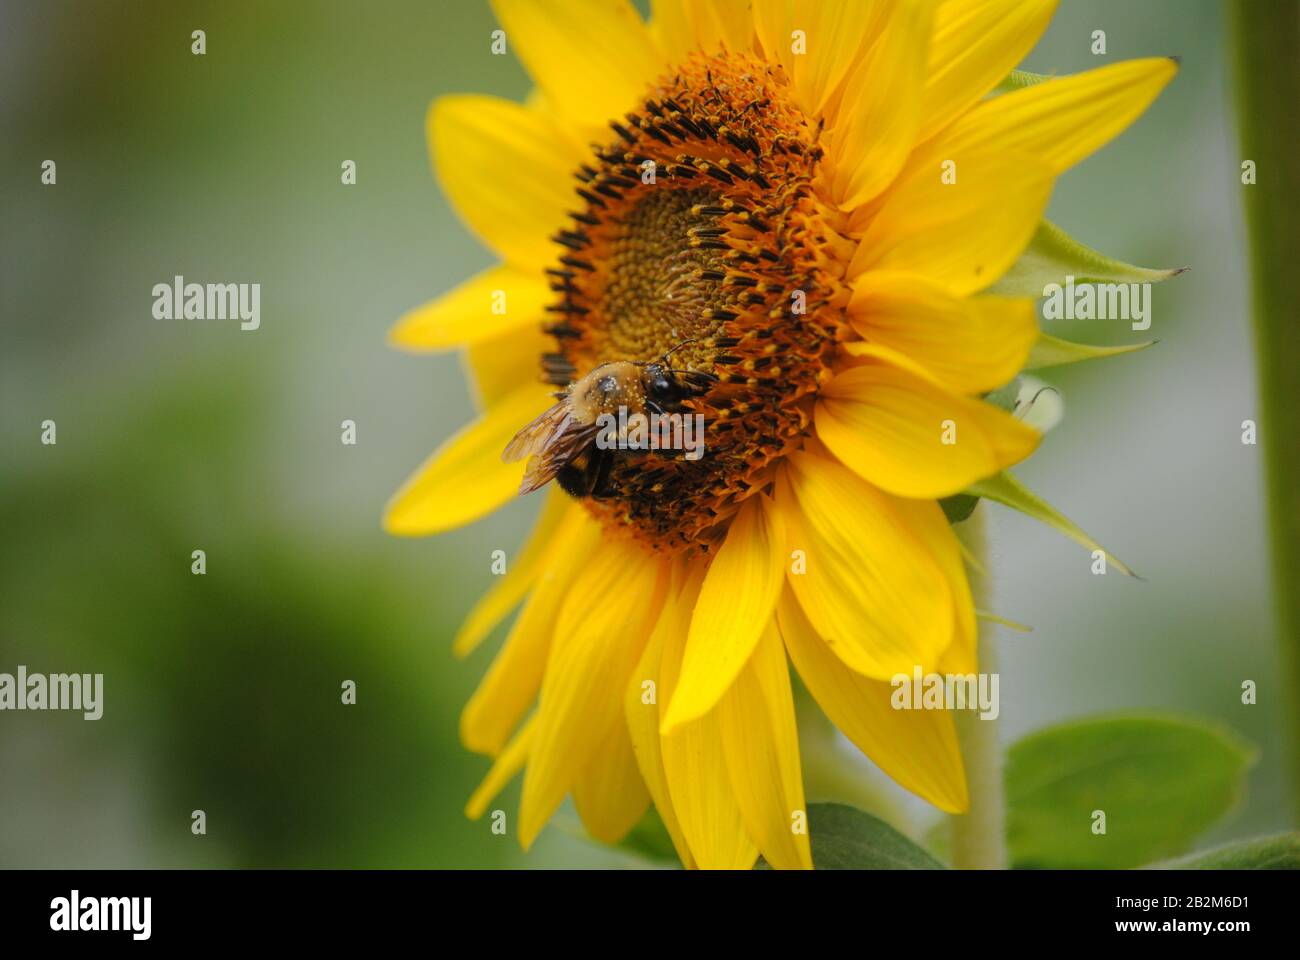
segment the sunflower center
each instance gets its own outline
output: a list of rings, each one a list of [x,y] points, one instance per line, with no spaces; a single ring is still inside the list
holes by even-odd
[[[621,358],[658,357],[687,340],[703,338],[716,332],[722,321],[714,318],[714,312],[736,306],[736,292],[706,279],[725,270],[719,249],[690,245],[682,240],[702,235],[720,235],[726,231],[717,218],[700,212],[716,206],[720,198],[716,191],[703,187],[653,191],[632,199],[629,211],[610,245],[605,286],[600,303],[602,313],[609,321],[604,331],[609,349]]]
[[[830,224],[838,216],[816,195],[821,130],[791,103],[782,70],[749,57],[696,55],[652,87],[642,108],[610,123],[615,136],[576,172],[579,208],[553,238],[565,249],[550,276],[559,301],[549,309],[558,320],[547,327],[557,347],[541,359],[546,380],[563,388],[611,360],[660,365],[671,382],[692,388],[665,393],[659,411],[704,417],[704,455],[671,449],[626,449],[592,454],[609,458],[585,503],[606,525],[626,529],[658,551],[707,550],[720,539],[740,502],[769,485],[776,465],[808,432],[816,391],[826,378],[844,326],[843,240]]]

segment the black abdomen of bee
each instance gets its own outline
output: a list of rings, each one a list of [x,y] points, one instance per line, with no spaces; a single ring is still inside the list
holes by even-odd
[[[613,461],[614,451],[601,449],[593,443],[586,451],[573,459],[556,474],[556,480],[567,493],[575,498],[590,497],[602,498],[610,495],[609,479]]]

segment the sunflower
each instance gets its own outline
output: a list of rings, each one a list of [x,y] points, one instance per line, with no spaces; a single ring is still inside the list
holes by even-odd
[[[501,460],[512,437],[602,363],[661,364],[701,383],[678,406],[705,421],[705,455],[692,460],[670,449],[616,451],[578,497],[550,486],[533,537],[470,614],[454,645],[463,656],[520,606],[504,644],[461,717],[463,743],[495,760],[467,812],[478,817],[510,778],[524,771],[518,834],[526,849],[568,795],[592,837],[617,842],[654,805],[688,867],[811,866],[789,664],[836,726],[899,784],[949,813],[966,809],[968,792],[951,713],[891,709],[892,676],[977,671],[976,614],[958,540],[939,503],[1029,456],[1041,435],[984,397],[1015,379],[1039,337],[1033,300],[985,293],[1018,260],[1040,224],[1056,176],[1106,143],[1142,112],[1177,69],[1168,58],[1128,61],[1007,91],[995,90],[1047,27],[1055,0],[655,0],[648,24],[623,0],[493,0],[504,38],[537,85],[524,104],[473,94],[437,99],[427,117],[434,169],[455,210],[502,262],[400,320],[390,340],[409,350],[465,349],[483,414],[439,449],[390,502],[385,525],[395,535],[432,535],[476,520],[518,495],[525,465]]]

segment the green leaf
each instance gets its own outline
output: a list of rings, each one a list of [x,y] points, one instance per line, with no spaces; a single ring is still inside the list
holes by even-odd
[[[911,840],[877,817],[847,805],[835,803],[809,804],[808,815],[811,850],[815,870],[869,870],[944,869],[944,865]]]
[[[1107,551],[1070,520],[1027,488],[1009,472],[1005,471],[975,483],[965,493],[980,496],[1002,503],[1050,526],[1091,551],[1101,550],[1109,564],[1126,575],[1137,578],[1137,574]]]
[[[1004,296],[1043,297],[1046,285],[1053,283],[1064,284],[1067,276],[1073,276],[1075,283],[1117,282],[1132,283],[1160,282],[1181,273],[1182,269],[1159,270],[1139,267],[1113,259],[1075,240],[1051,222],[1043,220],[1029,245],[1016,263],[988,292]]]
[[[1223,846],[1176,860],[1163,862],[1154,866],[1163,869],[1254,870],[1300,870],[1300,833],[1288,833],[1274,836],[1253,839]]]
[[[1024,369],[1033,370],[1137,352],[1153,345],[1157,341],[1148,341],[1132,344],[1112,346],[1100,346],[1076,343],[1052,336],[1041,332],[1039,338],[1033,346]]]
[[[1184,852],[1199,834],[1225,814],[1240,797],[1255,751],[1231,732],[1201,721],[1159,716],[1110,716],[1071,722],[1031,735],[1010,747],[1006,771],[1007,838],[1013,866],[1020,868],[1130,868]],[[1105,835],[1093,834],[1095,810],[1105,813]]]

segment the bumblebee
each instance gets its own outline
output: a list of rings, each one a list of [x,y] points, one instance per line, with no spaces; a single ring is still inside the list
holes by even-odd
[[[602,416],[617,417],[621,407],[631,413],[664,415],[681,410],[685,400],[705,393],[718,379],[710,373],[670,369],[666,356],[655,362],[613,361],[602,363],[555,395],[558,401],[517,433],[503,451],[502,459],[508,463],[531,457],[520,487],[520,494],[532,493],[554,478],[566,492],[575,497],[603,495],[616,450],[601,448],[596,441],[604,427],[601,422]]]

